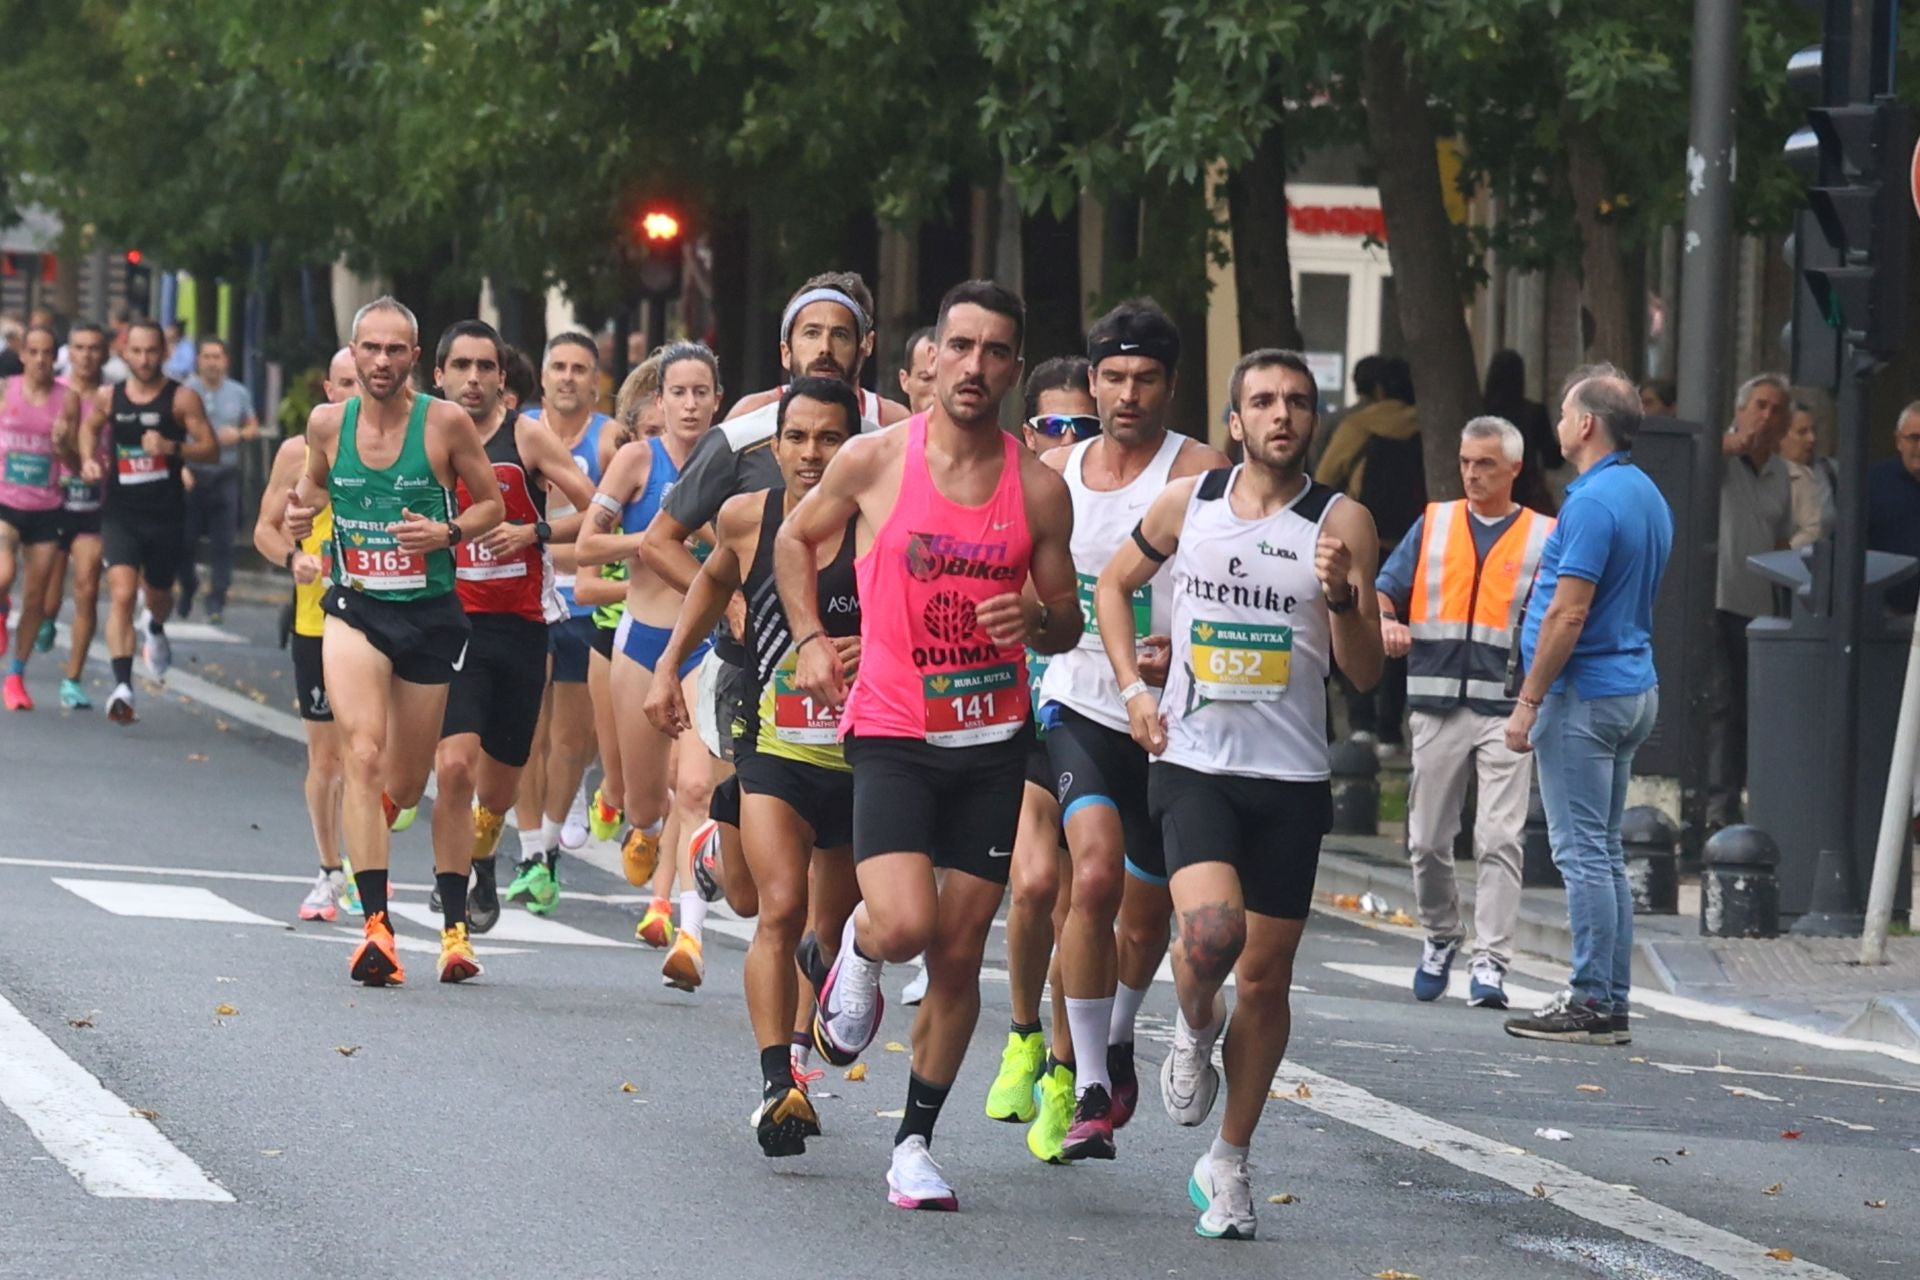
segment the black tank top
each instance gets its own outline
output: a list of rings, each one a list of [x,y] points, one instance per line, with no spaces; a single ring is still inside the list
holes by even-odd
[[[173,520],[184,516],[184,490],[180,478],[183,465],[178,453],[162,457],[147,454],[140,444],[145,432],[152,429],[176,445],[188,439],[185,427],[174,415],[174,400],[180,384],[169,377],[154,400],[143,404],[131,400],[125,382],[114,386],[110,416],[111,452],[105,510],[110,515]]]
[[[748,637],[753,653],[757,688],[765,688],[794,638],[778,596],[773,570],[773,543],[783,518],[784,486],[767,491],[759,538],[752,563],[742,587],[748,603]],[[860,634],[860,611],[854,566],[856,517],[849,520],[839,549],[832,561],[818,571],[818,602],[823,628],[833,638]]]

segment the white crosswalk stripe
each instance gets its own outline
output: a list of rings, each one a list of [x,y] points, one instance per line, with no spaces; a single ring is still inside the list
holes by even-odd
[[[256,925],[285,929],[293,928],[288,922],[268,918],[247,910],[202,887],[108,880],[86,880],[53,876],[54,883],[101,908],[120,916],[202,921],[217,923]]]

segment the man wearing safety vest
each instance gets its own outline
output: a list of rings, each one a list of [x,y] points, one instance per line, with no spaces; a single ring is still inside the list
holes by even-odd
[[[1504,725],[1514,705],[1507,679],[1510,653],[1553,519],[1515,504],[1512,494],[1526,448],[1520,431],[1504,418],[1475,417],[1462,430],[1459,458],[1465,499],[1429,504],[1375,579],[1386,655],[1408,657],[1412,763],[1407,826],[1418,917],[1428,939],[1412,982],[1416,998],[1431,1002],[1446,993],[1452,965],[1464,940],[1453,852],[1471,771],[1479,789],[1474,834],[1477,875],[1469,1004],[1506,1009],[1504,982],[1521,888],[1522,835],[1532,775],[1530,759],[1504,744]]]

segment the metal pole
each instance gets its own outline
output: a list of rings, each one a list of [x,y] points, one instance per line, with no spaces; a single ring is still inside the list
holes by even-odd
[[[1920,751],[1920,624],[1912,632],[1893,753],[1879,830],[1859,962],[1864,965],[1885,964],[1885,948],[1896,891],[1902,852],[1909,831],[1915,757]]]
[[[1695,441],[1692,487],[1683,520],[1683,553],[1693,558],[1692,581],[1706,585],[1708,597],[1690,611],[1682,660],[1685,738],[1681,755],[1682,823],[1687,850],[1695,853],[1703,842],[1708,789],[1706,771],[1711,679],[1708,665],[1717,661],[1711,591],[1717,579],[1717,532],[1722,458],[1720,437],[1725,425],[1731,294],[1732,198],[1735,128],[1734,107],[1740,27],[1739,0],[1696,0],[1687,170],[1688,194],[1683,236],[1679,348],[1674,374],[1678,381],[1678,417],[1702,427]]]

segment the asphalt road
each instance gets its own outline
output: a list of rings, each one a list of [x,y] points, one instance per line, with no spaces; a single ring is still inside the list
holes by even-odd
[[[1315,915],[1297,972],[1295,1036],[1253,1150],[1260,1240],[1239,1245],[1196,1238],[1185,1178],[1212,1130],[1180,1130],[1160,1111],[1156,1076],[1174,1004],[1165,984],[1148,996],[1142,1022],[1143,1104],[1112,1165],[1054,1168],[1031,1160],[1018,1127],[989,1122],[979,1109],[1006,1031],[1002,937],[991,942],[981,1025],[934,1144],[962,1199],[960,1215],[905,1214],[886,1205],[883,1174],[907,1075],[907,1012],[891,1006],[863,1082],[833,1072],[816,1087],[826,1133],[802,1159],[765,1160],[747,1125],[759,1074],[739,989],[746,923],[721,920],[709,940],[707,986],[690,996],[660,986],[657,955],[632,942],[633,896],[623,880],[577,858],[565,863],[566,900],[549,923],[512,909],[482,945],[485,978],[457,988],[430,982],[434,932],[403,918],[412,981],[402,990],[364,991],[346,980],[349,926],[291,923],[312,867],[288,703],[286,658],[272,647],[270,609],[235,604],[222,643],[176,627],[179,670],[240,691],[148,694],[132,729],[53,709],[57,671],[43,659],[28,675],[43,710],[0,720],[0,1276],[555,1276],[1031,1275],[1505,1278],[1920,1275],[1920,1063],[1670,1001],[1639,1016],[1630,1049],[1546,1047],[1504,1037],[1497,1016],[1454,999],[1423,1007],[1406,993],[1418,939],[1335,911]],[[398,914],[424,913],[430,858],[426,817],[395,842]],[[1513,977],[1527,991],[1551,993],[1558,977],[1546,966]]]

